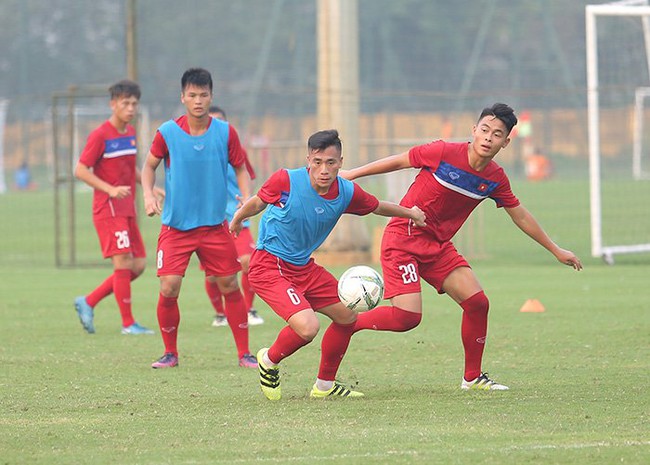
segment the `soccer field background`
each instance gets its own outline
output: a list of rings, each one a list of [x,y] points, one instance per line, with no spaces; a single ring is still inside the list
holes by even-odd
[[[648,463],[650,459],[650,396],[647,392],[650,352],[649,255],[621,256],[614,267],[589,257],[588,195],[585,182],[559,180],[538,184],[516,183],[512,187],[554,239],[583,258],[585,268],[580,274],[561,264],[519,231],[504,212],[483,204],[486,257],[471,262],[491,301],[490,328],[483,369],[512,389],[506,392],[466,392],[459,390],[463,361],[459,330],[461,310],[447,298],[425,287],[423,323],[405,334],[362,332],[354,336],[338,377],[367,395],[361,399],[311,401],[307,395],[316,375],[321,337],[282,363],[283,400],[273,403],[261,396],[255,371],[238,367],[233,340],[228,328],[211,328],[212,311],[195,261],[190,267],[181,294],[180,365],[177,369],[152,370],[149,365],[164,351],[160,336],[121,336],[118,310],[112,297],[96,307],[96,335],[85,334],[71,305],[74,297],[88,291],[109,273],[109,268],[56,269],[53,264],[52,216],[49,192],[0,195],[3,241],[0,262],[0,373],[0,464],[244,464],[248,463],[333,464],[486,463],[575,464]],[[157,279],[152,265],[133,285],[134,315],[145,326],[156,327]],[[283,323],[259,299],[256,305],[267,323],[250,329],[251,351],[270,345]],[[143,230],[151,263],[159,219],[143,218]],[[542,313],[522,313],[518,310],[529,297],[541,300],[547,310]],[[97,254],[95,233],[89,228],[85,248]],[[346,266],[331,268],[339,276]]]

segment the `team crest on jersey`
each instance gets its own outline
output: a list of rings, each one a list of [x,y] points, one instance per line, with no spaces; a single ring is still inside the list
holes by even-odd
[[[136,141],[135,136],[125,136],[107,140],[105,142],[103,158],[108,159],[136,155]]]
[[[437,168],[432,174],[439,183],[452,190],[468,197],[479,200],[487,198],[498,186],[498,182],[490,180],[469,172],[465,171],[445,162],[441,162]]]
[[[321,207],[315,207],[314,209],[316,213],[320,215],[321,214],[323,214],[325,210]]]

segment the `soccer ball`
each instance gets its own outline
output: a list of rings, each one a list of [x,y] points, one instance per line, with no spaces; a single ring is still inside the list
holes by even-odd
[[[362,265],[354,266],[345,271],[338,282],[338,295],[341,302],[349,308],[356,311],[365,311],[376,307],[383,298],[384,290],[384,284],[382,276],[372,268]]]

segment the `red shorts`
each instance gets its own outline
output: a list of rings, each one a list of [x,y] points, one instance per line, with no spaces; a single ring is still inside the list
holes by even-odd
[[[317,310],[340,302],[337,290],[338,282],[334,276],[312,259],[304,266],[292,265],[271,254],[264,250],[255,250],[252,256],[248,275],[249,281],[255,292],[281,317],[286,321],[297,312],[307,309]]]
[[[191,257],[192,253],[196,253],[208,276],[230,276],[241,270],[232,236],[224,223],[223,225],[199,227],[186,231],[182,231],[163,225],[160,232],[156,259],[158,276],[169,275],[184,275]]]
[[[251,255],[255,249],[256,245],[251,233],[250,228],[243,228],[237,237],[234,237],[235,246],[236,246],[238,258],[247,255]]]
[[[93,221],[99,240],[104,259],[120,254],[132,254],[133,257],[140,258],[146,257],[146,250],[135,217],[109,217],[111,218],[98,219]]]
[[[382,239],[381,250],[381,261],[385,284],[385,291],[384,298],[389,299],[398,295],[421,292],[420,277],[432,286],[441,294],[444,280],[455,268],[470,266],[463,256],[459,254],[451,241],[440,243],[424,236],[405,236],[389,232],[385,232]]]
[[[253,239],[249,228],[243,228],[238,236],[233,238],[237,252],[237,256],[240,257],[247,255],[251,255],[255,249],[255,243]],[[203,264],[199,261],[199,266],[200,270],[205,271]]]

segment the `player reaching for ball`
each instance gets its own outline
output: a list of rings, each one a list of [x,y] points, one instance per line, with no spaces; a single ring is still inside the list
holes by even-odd
[[[381,260],[385,284],[385,297],[391,300],[392,306],[381,306],[359,315],[354,331],[365,329],[402,332],[415,328],[422,319],[421,278],[434,287],[440,294],[447,293],[462,309],[461,336],[465,354],[465,366],[461,389],[508,390],[507,386],[497,383],[482,371],[481,363],[487,335],[489,301],[468,262],[458,253],[451,240],[476,206],[485,199],[491,198],[508,213],[515,225],[555,256],[559,262],[580,271],[583,265],[575,254],[556,245],[512,192],[505,172],[493,159],[501,149],[508,145],[510,132],[518,120],[509,105],[498,103],[483,110],[472,130],[472,140],[468,143],[450,143],[439,140],[428,144],[412,147],[409,151],[381,159],[351,170],[341,172],[341,176],[351,180],[361,177],[409,168],[420,168],[419,172],[400,204],[406,207],[417,205],[423,209],[428,220],[428,227],[413,229],[409,223],[400,219],[392,219],[385,229],[381,247]]]
[[[354,183],[337,176],[342,164],[342,145],[337,130],[324,130],[313,134],[308,141],[307,167],[290,170],[281,169],[273,174],[263,185],[234,215],[230,228],[235,235],[240,231],[244,220],[266,210],[260,221],[258,241],[249,266],[249,281],[257,293],[288,325],[283,328],[270,348],[259,349],[257,355],[262,393],[270,400],[279,400],[281,396],[279,363],[314,339],[319,329],[319,321],[315,311],[327,316],[333,321],[323,335],[321,360],[317,379],[309,397],[320,398],[333,396],[348,397],[359,397],[364,394],[348,389],[334,379],[353,333],[357,314],[340,302],[337,293],[337,280],[324,268],[316,264],[310,254],[325,240],[343,213],[365,215],[372,213],[383,216],[397,216],[416,226],[425,227],[425,216],[418,207],[405,208],[390,202],[380,201]]]

